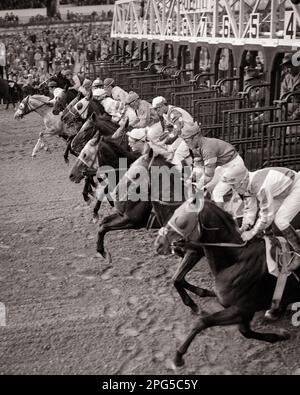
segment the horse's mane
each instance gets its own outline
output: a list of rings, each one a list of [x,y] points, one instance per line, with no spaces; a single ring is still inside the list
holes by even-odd
[[[208,210],[212,210],[216,211],[219,216],[224,219],[225,222],[229,224],[228,225],[233,227],[236,228],[236,223],[231,214],[217,206],[213,201],[207,199],[206,198],[205,203],[208,207]],[[205,209],[205,204],[204,207]]]
[[[49,103],[50,99],[51,100],[48,96],[36,94],[31,96],[32,98],[37,100],[41,102],[46,104]]]
[[[127,150],[117,143],[110,137],[103,137],[99,144],[98,149],[98,154],[102,154],[100,153],[104,151],[102,150],[107,146],[119,157],[125,157],[131,161],[132,162],[134,162],[137,158],[136,154]]]
[[[168,166],[166,167],[171,168],[175,167],[174,163],[171,162],[166,159],[163,155],[159,154],[155,156],[153,160],[153,165],[160,166]]]

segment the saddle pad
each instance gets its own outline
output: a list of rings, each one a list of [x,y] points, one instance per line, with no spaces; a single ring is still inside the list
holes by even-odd
[[[267,236],[264,236],[265,243],[266,247],[266,258],[268,270],[270,274],[276,277],[278,277],[279,273],[278,262],[276,262],[276,261],[272,255],[271,251],[273,246],[271,239]],[[289,250],[289,245],[286,240],[282,237],[276,237],[276,239],[280,242],[281,246],[284,243],[288,244],[287,250]],[[289,276],[292,272],[291,272],[287,275]]]

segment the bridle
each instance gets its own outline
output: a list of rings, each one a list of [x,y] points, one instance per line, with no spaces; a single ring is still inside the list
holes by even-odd
[[[49,103],[43,103],[39,106],[35,108],[30,107],[29,100],[30,96],[29,95],[23,100],[24,110],[22,110],[22,114],[23,116],[28,114],[32,112],[35,112],[40,108],[48,104]]]
[[[188,236],[194,231],[195,227],[192,229],[188,235],[181,232],[169,221],[167,225],[167,226],[161,228],[158,233],[160,237],[161,236],[167,239],[168,242],[171,247],[176,247],[176,242],[171,242],[168,236],[169,229],[166,227],[168,226],[181,236],[184,240]],[[246,241],[242,243],[224,243],[222,242],[218,243],[198,242],[192,241],[193,245],[197,246],[198,247],[217,247],[238,248],[245,247],[247,243],[247,241]],[[199,231],[201,235],[202,233],[202,229],[204,229],[208,231],[217,231],[221,229],[217,228],[209,228],[205,226],[205,225],[198,221]],[[186,241],[187,246],[189,242],[190,241]],[[182,242],[183,246],[184,249],[184,243],[186,242]]]

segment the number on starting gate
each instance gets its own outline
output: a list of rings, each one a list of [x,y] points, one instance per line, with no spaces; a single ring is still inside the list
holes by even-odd
[[[296,37],[296,23],[294,11],[293,11],[290,10],[285,12],[284,29],[284,38],[291,39],[295,39]]]
[[[188,28],[188,23],[187,18],[182,18],[182,34],[183,36],[187,36],[188,34],[189,29]]]
[[[167,20],[167,29],[166,34],[168,35],[172,35],[172,20],[173,19],[169,18]]]
[[[230,37],[230,33],[231,29],[230,20],[228,15],[224,15],[223,18],[223,36],[224,38],[228,38]]]
[[[200,37],[207,37],[207,17],[201,17],[200,22],[199,33]]]
[[[255,39],[259,38],[259,13],[253,13],[251,14],[250,15],[250,23],[249,32],[250,38],[255,38]]]

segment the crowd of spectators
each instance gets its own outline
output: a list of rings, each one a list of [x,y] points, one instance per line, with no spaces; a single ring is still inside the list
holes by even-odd
[[[0,9],[3,10],[23,9],[32,8],[41,8],[46,7],[47,0],[1,0],[0,5]],[[60,4],[73,4],[77,6],[98,5],[109,4],[113,4],[115,0],[60,0]]]
[[[32,90],[43,82],[49,79],[51,75],[57,74],[64,69],[69,69],[76,74],[82,71],[86,60],[100,60],[105,58],[108,54],[110,43],[110,25],[95,26],[91,24],[85,24],[77,27],[59,26],[54,29],[49,28],[42,30],[33,30],[25,29],[21,32],[10,33],[4,36],[2,40],[6,47],[6,67],[0,67],[0,76],[18,83],[26,93],[30,94]]]

